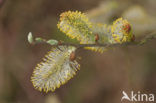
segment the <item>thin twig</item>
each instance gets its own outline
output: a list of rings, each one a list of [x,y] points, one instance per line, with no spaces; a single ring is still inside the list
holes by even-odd
[[[114,47],[121,46],[136,45],[142,45],[149,41],[150,40],[155,39],[156,37],[156,33],[153,33],[149,34],[139,41],[128,42],[124,43],[109,44],[107,43],[101,44],[97,43],[99,44],[81,44],[67,43],[62,43],[54,45],[50,45],[55,47],[62,46],[73,46],[78,48],[91,47]],[[42,42],[38,42],[42,44],[42,43],[46,44],[44,43],[48,43],[44,41]],[[37,44],[39,43],[34,43]]]

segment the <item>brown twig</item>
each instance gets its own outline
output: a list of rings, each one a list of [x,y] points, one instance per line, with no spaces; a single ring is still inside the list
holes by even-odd
[[[109,44],[108,43],[102,44],[97,43],[99,44],[94,43],[96,44],[81,44],[67,43],[59,43],[54,45],[50,45],[55,47],[62,46],[73,46],[78,48],[91,47],[112,47],[123,46],[134,45],[132,46],[138,45],[142,45],[149,41],[149,40],[154,39],[156,38],[156,33],[153,33],[149,34],[143,38],[139,41],[128,42],[124,43]],[[44,44],[48,42],[42,41],[44,42],[40,42],[38,43],[38,42],[34,44],[39,44],[45,43]]]

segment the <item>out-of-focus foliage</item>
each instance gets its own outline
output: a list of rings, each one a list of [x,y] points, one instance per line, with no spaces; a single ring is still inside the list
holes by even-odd
[[[142,34],[148,31],[155,31],[156,27],[156,18],[146,12],[146,10],[142,7],[138,5],[134,5],[136,6],[132,6],[125,11],[124,12],[122,16],[130,21],[131,23],[134,27],[133,26],[134,32],[135,34],[139,34],[137,35],[135,36],[143,35],[145,34]]]
[[[98,22],[105,23],[109,23],[109,19],[117,12],[118,4],[117,2],[113,1],[109,2],[111,1],[109,1],[105,2],[99,3],[101,4],[97,7],[87,11],[88,12],[86,12],[88,17],[89,17],[92,22]]]

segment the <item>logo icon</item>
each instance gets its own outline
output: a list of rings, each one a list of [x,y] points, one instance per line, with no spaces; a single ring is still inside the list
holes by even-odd
[[[131,99],[130,99],[125,91],[122,92],[123,96],[121,99],[121,101],[124,99],[131,101]]]

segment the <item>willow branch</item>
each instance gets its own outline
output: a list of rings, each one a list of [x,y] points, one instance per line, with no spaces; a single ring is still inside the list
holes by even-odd
[[[154,33],[148,34],[148,35],[144,37],[140,40],[138,41],[128,42],[120,44],[121,43],[111,44],[106,43],[102,44],[97,43],[95,44],[81,44],[67,43],[59,43],[51,45],[52,44],[47,43],[45,39],[43,41],[37,42],[32,43],[35,44],[48,44],[54,47],[63,46],[73,46],[78,48],[91,47],[112,47],[123,46],[127,46],[132,45],[130,46],[142,45],[146,43],[151,40],[156,38],[156,32]]]

